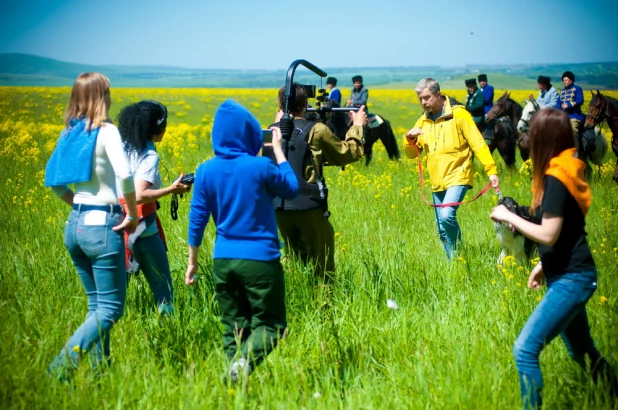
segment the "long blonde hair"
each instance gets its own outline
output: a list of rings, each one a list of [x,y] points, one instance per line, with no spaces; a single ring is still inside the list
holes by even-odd
[[[85,116],[87,123],[87,129],[94,129],[100,127],[102,123],[108,120],[108,107],[106,103],[106,98],[109,98],[110,86],[110,82],[107,77],[99,73],[93,72],[89,73],[83,73],[78,76],[73,85],[70,101],[64,117],[65,126],[68,128],[72,119]]]

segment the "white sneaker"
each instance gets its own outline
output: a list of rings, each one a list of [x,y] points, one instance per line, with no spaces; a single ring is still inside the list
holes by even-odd
[[[234,362],[230,367],[228,371],[228,376],[231,382],[235,384],[239,382],[239,379],[241,375],[247,376],[251,373],[251,369],[245,358],[240,358],[239,360]]]

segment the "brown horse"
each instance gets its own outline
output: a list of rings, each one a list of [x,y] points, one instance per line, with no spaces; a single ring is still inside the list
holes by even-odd
[[[507,90],[496,102],[486,115],[486,120],[494,123],[494,138],[488,143],[491,153],[497,148],[505,163],[510,168],[514,168],[516,159],[515,156],[515,145],[517,125],[522,115],[522,107],[516,102],[510,98],[510,94]],[[527,160],[522,154],[522,159]]]
[[[603,121],[607,121],[609,127],[612,132],[612,149],[615,155],[618,157],[618,101],[615,99],[606,95],[602,95],[597,89],[596,95],[591,91],[592,95],[592,99],[589,106],[589,110],[584,123],[585,128],[590,129],[597,125],[601,124]],[[613,181],[618,183],[618,158],[617,161]]]
[[[390,160],[400,160],[400,153],[398,144],[389,121],[380,116],[382,122],[373,127],[369,126],[364,128],[364,142],[365,164],[368,166],[373,156],[373,146],[379,139],[383,144]],[[336,112],[327,112],[325,118],[325,123],[338,138],[344,140],[346,134],[350,127],[350,123],[346,112]],[[331,100],[324,103],[324,107],[335,107],[338,105]]]

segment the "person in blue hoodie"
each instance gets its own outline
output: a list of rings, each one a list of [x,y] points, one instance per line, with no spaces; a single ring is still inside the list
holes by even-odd
[[[228,99],[220,106],[215,114],[212,132],[212,141],[215,157],[201,164],[196,172],[188,229],[189,258],[185,281],[187,285],[194,285],[198,268],[198,254],[207,222],[211,215],[216,226],[216,237],[213,253],[213,268],[216,295],[221,309],[224,328],[223,343],[225,352],[231,363],[226,376],[234,383],[249,375],[273,349],[286,330],[285,286],[283,271],[280,262],[280,244],[272,200],[277,196],[292,200],[299,194],[299,183],[281,148],[281,133],[278,127],[272,127],[272,143],[264,144],[273,148],[278,166],[270,158],[256,156],[262,148],[263,136],[260,124],[252,114],[236,102]]]

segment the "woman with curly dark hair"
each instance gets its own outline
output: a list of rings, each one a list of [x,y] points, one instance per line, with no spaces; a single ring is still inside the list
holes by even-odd
[[[160,314],[169,314],[173,313],[173,288],[166,248],[164,232],[156,213],[157,208],[156,203],[157,199],[170,194],[180,194],[188,192],[191,187],[181,183],[182,175],[170,186],[162,188],[159,170],[159,157],[154,143],[160,142],[166,132],[167,120],[167,108],[157,101],[141,101],[121,109],[118,119],[118,127],[122,137],[129,164],[135,183],[135,190],[138,206],[139,225],[134,234],[125,236],[129,258],[129,272],[136,273],[141,269],[152,290]]]

